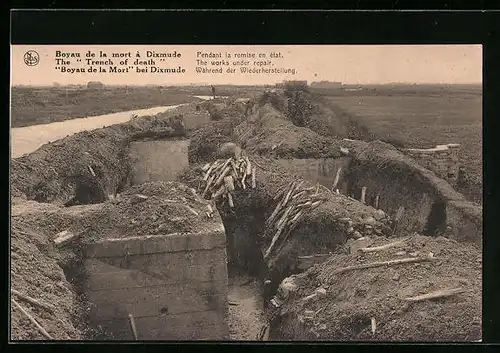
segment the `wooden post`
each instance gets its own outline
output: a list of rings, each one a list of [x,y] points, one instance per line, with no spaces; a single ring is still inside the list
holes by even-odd
[[[130,326],[134,339],[134,340],[138,340],[138,337],[135,322],[134,318],[132,314],[129,314],[129,322]]]
[[[332,192],[333,191],[336,189],[340,179],[340,174],[342,170],[342,167],[339,167],[336,173],[336,174],[332,188]]]
[[[398,222],[400,221],[403,215],[404,209],[406,209],[402,206],[400,206],[397,211],[394,218],[395,221]]]
[[[366,193],[367,187],[362,187],[361,193],[361,197],[360,201],[364,204],[366,203]]]
[[[379,207],[379,195],[376,195],[374,205],[374,206],[377,210]]]

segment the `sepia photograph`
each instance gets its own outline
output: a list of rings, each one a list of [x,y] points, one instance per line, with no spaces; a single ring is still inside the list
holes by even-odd
[[[11,44],[10,135],[10,340],[15,341],[185,341],[476,342],[482,341],[483,167],[482,145],[483,53],[482,45],[27,45]]]

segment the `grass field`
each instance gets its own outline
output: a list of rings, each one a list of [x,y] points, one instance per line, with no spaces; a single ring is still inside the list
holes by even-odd
[[[388,96],[330,97],[329,101],[337,105],[342,109],[350,113],[380,139],[398,141],[408,147],[421,148],[430,148],[438,144],[455,143],[460,143],[465,163],[477,170],[482,170],[482,96],[462,96],[449,94],[438,97]]]
[[[451,91],[438,94],[425,94],[363,95],[359,92],[354,96],[327,96],[328,101],[351,115],[379,139],[408,147],[419,148],[430,148],[438,144],[461,143],[460,158],[465,165],[468,173],[477,186],[482,188],[482,94],[481,90],[466,92],[455,92]]]
[[[11,91],[11,127],[20,127],[62,121],[73,118],[78,118],[131,110],[186,103],[196,100],[189,93],[174,89],[158,89],[146,87],[132,87],[104,88],[99,90],[82,88],[49,88],[13,87]]]
[[[166,86],[160,87],[150,86],[107,86],[101,89],[88,89],[84,86],[54,87],[12,87],[11,94],[11,127],[21,127],[85,117],[159,106],[173,105],[197,101],[196,95],[205,96],[212,95],[211,86]],[[264,90],[264,86],[225,86],[216,86],[216,94],[223,96],[240,95],[248,97],[255,97]]]

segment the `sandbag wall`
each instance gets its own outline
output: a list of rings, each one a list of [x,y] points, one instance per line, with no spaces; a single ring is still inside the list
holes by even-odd
[[[441,145],[428,149],[406,149],[405,152],[419,162],[419,164],[432,171],[441,178],[447,181],[453,186],[457,180],[459,169],[459,160],[458,151],[461,145],[457,144],[449,144],[447,145]]]

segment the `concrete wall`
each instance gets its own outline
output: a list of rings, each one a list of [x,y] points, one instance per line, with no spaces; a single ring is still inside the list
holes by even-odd
[[[339,157],[341,158],[315,159],[281,159],[277,161],[281,166],[289,172],[297,174],[312,182],[317,182],[331,189],[334,180],[338,169],[342,168],[340,175],[340,181],[337,187],[342,194],[348,194],[360,201],[362,187],[366,187],[365,196],[365,204],[375,207],[375,200],[378,195],[378,208],[384,210],[394,217],[400,207],[405,208],[398,223],[398,228],[423,232],[433,204],[436,199],[431,190],[426,190],[418,187],[418,181],[408,179],[404,180],[398,175],[380,173],[380,170],[369,167],[353,175],[349,172],[350,157]]]
[[[183,118],[185,125],[186,130],[193,130],[197,129],[211,121],[209,112],[203,109],[200,109],[200,111],[191,112],[183,113]]]
[[[338,188],[341,193],[347,194],[360,201],[362,188],[365,187],[365,200],[366,204],[383,210],[393,217],[399,216],[395,232],[417,232],[432,235],[432,227],[435,231],[442,232],[448,225],[447,236],[462,241],[482,242],[482,208],[463,201],[460,194],[454,192],[450,197],[442,197],[440,188],[427,184],[425,173],[408,162],[404,169],[397,167],[381,167],[376,164],[371,164],[366,161],[357,164],[356,170],[352,171],[351,157],[342,157],[334,159],[281,159],[276,161],[288,172],[294,173],[312,182],[318,182],[330,189],[337,171],[342,166]],[[441,173],[447,175],[453,171],[458,171],[458,160],[456,156],[458,146],[452,145],[445,148],[439,147],[435,149],[413,151],[423,159],[418,159],[419,165],[422,161],[434,161],[435,169],[439,166]],[[456,179],[457,174],[453,174],[452,179],[448,178],[448,183]],[[447,184],[444,179],[441,183]],[[448,184],[447,188],[452,190]]]
[[[483,228],[482,223],[482,208],[469,202],[459,201],[449,201],[446,206],[446,215],[449,237],[459,241],[472,242],[481,245],[482,243]]]
[[[427,221],[434,203],[439,200],[434,191],[421,183],[415,175],[399,172],[390,168],[382,170],[373,165],[362,168],[353,173],[349,177],[349,192],[355,198],[360,200],[362,188],[365,187],[365,200],[367,204],[375,206],[375,200],[378,195],[378,207],[386,212],[393,218],[398,220],[396,232],[403,231],[415,232],[423,233],[426,229]]]
[[[405,152],[424,167],[434,172],[439,177],[447,181],[452,185],[455,185],[458,177],[459,167],[460,166],[458,154],[460,146],[459,144],[450,144],[446,145],[439,145],[434,148],[428,149],[406,149]]]
[[[102,338],[120,340],[134,340],[128,318],[130,314],[134,317],[139,340],[224,340],[229,338],[227,318],[228,313],[227,292],[226,240],[224,228],[220,225],[218,229],[213,229],[198,233],[159,235],[121,239],[109,239],[86,245],[85,269],[88,274],[85,289],[88,301],[91,306],[89,314],[90,324],[94,327],[100,327],[106,332]]]
[[[129,156],[132,167],[131,172],[131,179],[133,184],[138,184],[150,181],[171,181],[175,180],[181,171],[189,165],[188,154],[189,140],[154,140],[150,141],[136,141],[131,143]]]
[[[347,194],[347,185],[344,177],[346,172],[347,172],[350,159],[349,157],[341,157],[339,158],[335,158],[315,159],[311,158],[305,159],[281,159],[277,160],[277,163],[288,172],[300,175],[305,179],[314,183],[318,182],[331,190],[338,168],[342,168],[340,175],[340,181],[337,187],[342,193]]]

